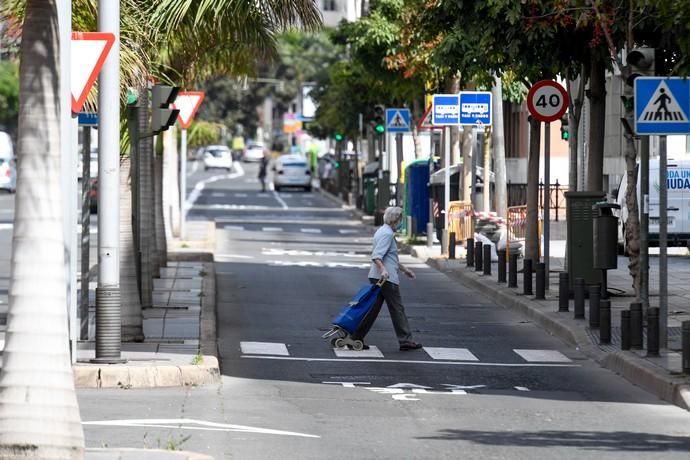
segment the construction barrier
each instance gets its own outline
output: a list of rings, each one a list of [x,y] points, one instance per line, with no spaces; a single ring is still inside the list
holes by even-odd
[[[455,233],[457,242],[462,242],[463,246],[468,238],[474,238],[474,211],[471,203],[460,201],[452,201],[449,203],[448,226],[448,234]]]
[[[527,213],[527,205],[507,207],[506,249],[506,256],[509,261],[510,249],[511,243],[520,243],[525,244],[526,235]],[[540,243],[538,246],[538,257],[541,258],[541,241],[543,233],[543,214],[540,210],[538,220],[538,236]]]

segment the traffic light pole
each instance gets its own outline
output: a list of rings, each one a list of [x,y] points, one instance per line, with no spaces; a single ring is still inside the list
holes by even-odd
[[[187,166],[187,129],[182,128],[181,131],[180,167],[180,179],[179,177],[180,185],[180,222],[179,226],[180,232],[180,239],[184,241],[186,237],[186,180],[187,172],[186,174]]]
[[[649,136],[642,136],[640,150],[640,195],[641,199],[640,208],[640,299],[643,305],[643,311],[646,313],[649,307],[649,242],[648,238],[649,226],[649,164],[650,142]]]
[[[666,136],[659,136],[659,149],[660,153],[659,166],[659,270],[659,344],[662,349],[667,348],[668,301],[667,265],[667,219],[668,215],[667,202],[667,140]]]

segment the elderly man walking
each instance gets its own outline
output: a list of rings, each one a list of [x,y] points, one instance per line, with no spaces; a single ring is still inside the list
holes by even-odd
[[[422,348],[421,344],[413,341],[408,321],[402,301],[399,288],[399,272],[403,273],[413,280],[416,276],[414,272],[399,262],[395,232],[402,221],[404,211],[399,207],[390,207],[385,210],[383,219],[384,223],[376,232],[373,239],[373,248],[371,257],[372,263],[368,276],[371,283],[377,283],[381,278],[385,279],[378,300],[369,312],[353,335],[353,339],[363,340],[372,326],[380,311],[384,299],[389,310],[401,351],[414,350]],[[368,349],[368,345],[364,345],[364,349]]]

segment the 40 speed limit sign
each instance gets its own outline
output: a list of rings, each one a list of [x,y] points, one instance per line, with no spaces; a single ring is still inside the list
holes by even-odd
[[[569,102],[568,94],[560,84],[551,80],[542,80],[533,85],[529,91],[527,99],[528,109],[531,115],[538,120],[544,122],[551,122],[560,119],[567,110]]]

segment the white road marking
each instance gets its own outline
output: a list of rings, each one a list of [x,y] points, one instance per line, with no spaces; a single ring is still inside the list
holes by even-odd
[[[328,268],[348,268],[369,269],[371,265],[370,263],[351,263],[339,262],[323,263],[308,261],[291,262],[287,261],[270,261],[269,265],[275,266],[292,267],[305,267]]]
[[[388,388],[392,388],[413,389],[421,389],[428,390],[433,388],[431,387],[420,385],[409,383],[399,383],[397,384],[389,385]]]
[[[349,388],[357,388],[356,385],[369,385],[372,383],[368,382],[340,382],[322,381],[322,384],[326,384],[341,385],[342,387]]]
[[[224,259],[244,259],[242,260],[254,259],[254,257],[246,255],[234,254],[216,254],[217,261],[222,262],[227,261]]]
[[[270,355],[285,356],[290,356],[285,343],[258,342],[248,342],[242,341],[240,343],[242,354]]]
[[[431,358],[441,360],[475,361],[480,361],[477,357],[466,348],[451,348],[429,347],[424,347],[424,349]]]
[[[514,387],[514,388],[519,391],[526,391],[526,392],[530,391],[527,387],[517,386]]]
[[[307,362],[361,362],[405,364],[443,365],[456,366],[470,366],[493,367],[513,367],[517,368],[522,367],[528,368],[533,367],[552,367],[556,368],[565,367],[582,367],[577,364],[537,363],[501,363],[479,362],[445,361],[430,360],[432,361],[415,360],[370,359],[364,358],[357,359],[339,358],[314,358],[292,357],[270,356],[256,356],[242,355],[241,358],[256,359],[283,360]]]
[[[197,183],[192,191],[185,201],[184,211],[185,213],[194,206],[199,197],[206,186],[211,183],[223,180],[229,180],[244,176],[245,172],[240,163],[236,162],[233,165],[233,173],[213,176]]]
[[[351,252],[323,251],[292,250],[288,250],[280,248],[262,248],[262,255],[283,256],[293,256],[306,257],[310,256],[317,257],[337,257],[360,258],[369,258],[369,254],[358,254]]]
[[[194,161],[193,160],[191,169],[187,171],[187,175],[188,177],[192,175],[198,170],[199,166],[199,162],[198,161]]]
[[[336,356],[344,358],[355,358],[359,357],[364,358],[383,358],[383,355],[379,349],[375,346],[371,345],[369,350],[364,350],[358,351],[350,350],[346,348],[335,348],[333,349],[336,355]]]
[[[302,228],[301,231],[303,233],[319,234],[323,232],[322,231],[321,229],[309,228]]]
[[[246,198],[248,195],[245,193],[235,193],[234,196],[240,198]]]
[[[240,425],[220,423],[191,419],[132,419],[129,420],[83,421],[82,425],[109,426],[132,427],[146,427],[177,429],[212,431],[239,432],[262,434],[270,434],[286,436],[290,436],[314,438],[320,438],[320,436],[302,433],[270,429]]]
[[[263,193],[259,193],[258,192],[257,197],[264,198],[268,198],[269,196],[269,194],[267,193],[265,193],[261,192]]]
[[[245,228],[242,226],[224,226],[223,229],[237,231],[244,231]]]
[[[226,204],[213,204],[211,205],[195,205],[194,208],[198,210],[259,210],[278,209],[274,207],[255,205]]]
[[[12,230],[13,228],[13,224],[9,223],[3,223],[1,224],[0,225],[0,230]]]
[[[358,233],[358,230],[340,229],[339,232],[341,234],[354,234]]]
[[[283,230],[282,228],[278,227],[264,227],[263,226],[262,231],[267,232],[282,232]]]
[[[572,362],[571,360],[558,351],[554,350],[543,350],[521,349],[514,349],[513,351],[519,355],[524,359],[529,362]]]
[[[214,192],[210,195],[213,197],[225,197],[225,193],[219,192]]]
[[[274,198],[280,203],[283,209],[288,209],[288,206],[286,202],[281,198],[277,192],[273,191]]]

